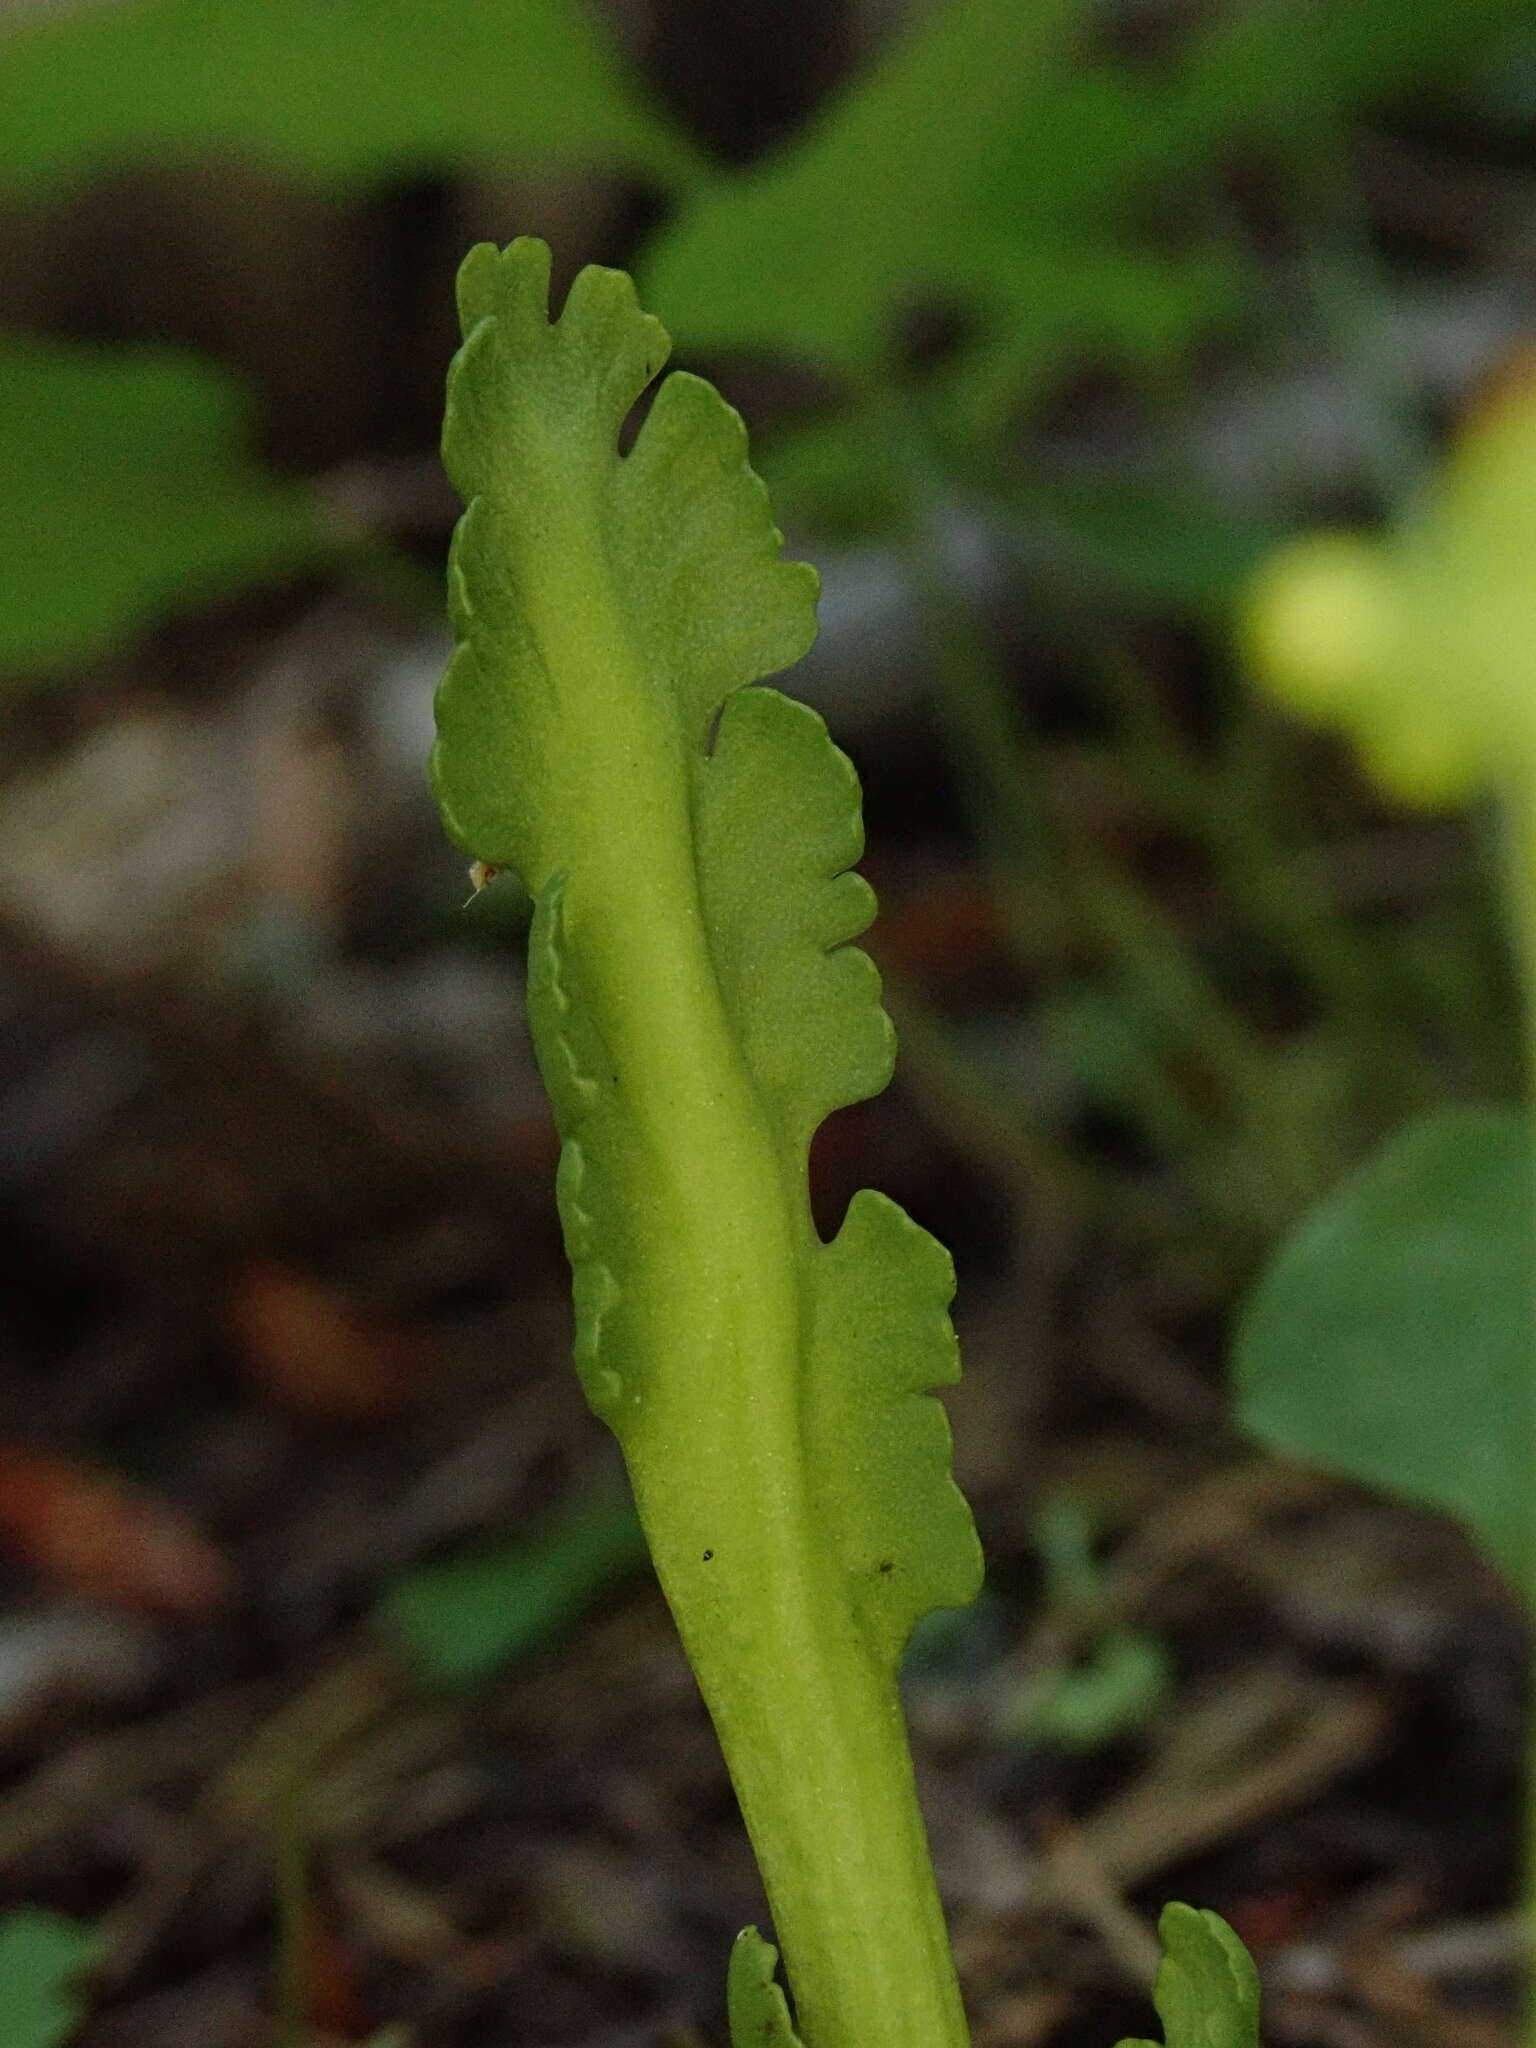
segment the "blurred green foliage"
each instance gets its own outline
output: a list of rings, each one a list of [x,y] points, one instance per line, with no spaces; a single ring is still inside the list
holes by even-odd
[[[0,420],[3,424],[5,489],[0,494],[0,668],[40,671],[105,654],[132,625],[179,602],[299,568],[330,550],[317,505],[299,486],[270,477],[242,448],[247,407],[228,376],[194,357],[160,348],[120,349],[0,338]]]
[[[576,164],[635,172],[666,185],[697,172],[698,158],[690,143],[646,98],[587,9],[564,0],[459,0],[451,7],[424,7],[412,0],[267,0],[131,0],[121,5],[80,5],[22,19],[0,40],[0,132],[7,138],[1,179],[15,190],[39,192],[125,164],[172,164],[229,156],[322,184],[359,184],[422,171],[481,168],[503,171]]]
[[[1154,364],[1185,344],[1212,316],[1241,306],[1238,271],[1220,220],[1197,223],[1182,252],[1151,247],[1149,205],[1197,199],[1192,181],[1256,138],[1299,158],[1327,123],[1485,54],[1490,34],[1524,16],[1519,0],[1476,0],[1453,9],[1357,0],[1263,5],[1222,14],[1166,64],[1135,66],[1093,54],[1097,12],[1083,0],[949,0],[768,161],[690,195],[654,250],[642,289],[689,346],[775,348],[860,379],[890,368],[900,343],[899,312],[933,300],[974,315],[958,385],[969,415],[989,421],[1077,350]]]
[[[1536,1225],[1531,1140],[1526,1118],[1515,1110],[1457,1108],[1419,1118],[1307,1213],[1279,1249],[1242,1316],[1235,1353],[1240,1422],[1247,1431],[1280,1453],[1439,1508],[1463,1522],[1527,1598],[1536,1600],[1536,1564],[1530,1544],[1531,1342],[1530,1248]]]
[[[442,11],[403,0],[131,0],[22,14],[0,32],[0,187],[33,201],[117,167],[233,157],[322,187],[365,186],[412,173],[586,166],[640,177],[676,202],[641,266],[643,290],[686,349],[766,349],[809,362],[841,381],[839,405],[764,459],[789,508],[898,519],[910,496],[870,411],[871,396],[900,382],[910,316],[938,311],[959,325],[954,343],[920,391],[926,433],[953,470],[990,455],[999,426],[1073,361],[1114,362],[1157,381],[1206,333],[1252,314],[1251,280],[1219,198],[1221,171],[1241,149],[1262,146],[1303,174],[1336,145],[1340,117],[1459,75],[1492,76],[1500,30],[1526,22],[1526,0],[1282,0],[1228,9],[1152,62],[1110,56],[1088,0],[944,0],[916,16],[873,63],[765,161],[734,171],[714,167],[640,83],[585,0],[471,0]],[[24,672],[66,667],[179,602],[288,568],[315,550],[315,525],[286,494],[244,473],[213,383],[126,359],[115,406],[108,360],[93,365],[87,431],[70,436],[72,365],[0,364],[0,428],[11,459],[6,517],[29,531],[25,576],[0,588],[0,664]],[[1222,573],[1219,538],[1197,520],[1188,546],[1149,560],[1140,513],[1111,493],[1098,505],[1058,508],[1068,534],[1162,586]],[[186,494],[160,484],[186,464]]]
[[[929,430],[955,465],[1076,360],[1162,377],[1202,334],[1254,312],[1254,287],[1220,198],[1220,175],[1246,146],[1266,142],[1293,177],[1339,146],[1338,119],[1485,56],[1490,35],[1523,17],[1521,0],[1479,0],[1453,10],[1371,0],[1291,0],[1223,13],[1164,64],[1135,66],[1094,54],[1099,13],[1084,0],[1044,0],[1022,13],[1013,0],[953,0],[940,6],[768,161],[689,194],[641,269],[641,287],[684,347],[775,350],[840,375],[854,396],[891,383],[903,361],[906,316],[941,309],[963,327],[922,397]],[[767,469],[776,488],[802,470],[835,502],[880,505],[888,479],[869,419],[857,406],[810,428],[812,454]]]
[[[1515,1110],[1458,1108],[1422,1115],[1303,1216],[1256,1289],[1240,1328],[1236,1357],[1242,1420],[1270,1447],[1429,1504],[1460,1518],[1526,1599],[1536,1599],[1536,1528],[1530,1506],[1530,1447],[1536,1435],[1531,1264],[1536,1188],[1529,1121]],[[1350,739],[1374,777],[1402,801],[1438,807],[1495,797],[1500,805],[1506,918],[1525,984],[1528,1058],[1536,1031],[1536,699],[1533,695],[1533,546],[1536,542],[1536,410],[1528,378],[1516,374],[1485,400],[1439,471],[1381,539],[1325,532],[1290,542],[1257,575],[1247,609],[1248,658],[1254,677],[1295,710]]]
[[[450,9],[425,9],[408,0],[278,0],[253,8],[225,0],[132,0],[25,17],[0,30],[0,185],[33,200],[122,165],[174,165],[226,155],[322,186],[370,184],[423,170],[593,165],[672,184],[698,173],[697,152],[641,92],[591,15],[566,0],[468,0]],[[88,659],[174,607],[289,572],[325,549],[319,514],[298,487],[266,478],[240,453],[241,408],[216,370],[167,354],[6,343],[0,351],[0,440],[6,455],[0,513],[0,669],[38,676]]]
[[[1267,565],[1250,602],[1247,639],[1254,675],[1294,710],[1349,735],[1376,777],[1402,801],[1445,807],[1503,786],[1519,764],[1536,760],[1536,707],[1530,650],[1536,637],[1536,593],[1530,568],[1536,556],[1536,394],[1522,377],[1487,403],[1431,485],[1379,543],[1349,534],[1314,534],[1294,542]]]
[[[644,1567],[648,1554],[627,1485],[609,1483],[577,1495],[513,1538],[413,1569],[391,1584],[373,1612],[374,1628],[402,1654],[414,1675],[425,1685],[448,1689],[479,1683],[553,1641],[612,1585]]]
[[[1079,1657],[1034,1672],[1009,1704],[1002,1718],[1002,1731],[1012,1738],[1048,1742],[1070,1750],[1094,1751],[1144,1726],[1168,1699],[1174,1678],[1169,1653],[1158,1639],[1117,1619],[1110,1604],[1104,1573],[1094,1551],[1095,1519],[1081,1501],[1063,1494],[1047,1502],[1035,1519],[1034,1532],[1044,1576],[1044,1607],[1078,1639]]]
[[[95,1931],[67,1918],[32,1907],[20,1907],[0,1916],[0,2038],[7,2048],[61,2048],[79,2028],[84,2006],[75,1988],[77,1980],[92,1966],[100,1944]]]
[[[1190,250],[1159,254],[1124,237],[1128,204],[1167,155],[1162,96],[1083,52],[1084,0],[1045,0],[1023,11],[1011,0],[956,0],[938,8],[769,160],[690,196],[656,245],[641,284],[685,346],[773,349],[839,373],[855,384],[893,372],[901,356],[901,314],[937,306],[970,317],[953,381],[968,416],[994,424],[1001,403],[1032,387],[1075,346],[1135,360],[1158,359],[1231,300],[1232,266],[1222,246],[1203,241]]]

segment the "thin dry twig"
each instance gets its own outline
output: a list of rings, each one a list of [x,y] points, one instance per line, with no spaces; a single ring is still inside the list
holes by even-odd
[[[1055,1817],[1042,1830],[1047,1866],[1059,1902],[1097,1932],[1107,1953],[1113,1958],[1129,1984],[1144,1992],[1156,1974],[1161,1952],[1156,1934],[1127,1903],[1122,1892],[1097,1857],[1080,1828],[1065,1818]]]

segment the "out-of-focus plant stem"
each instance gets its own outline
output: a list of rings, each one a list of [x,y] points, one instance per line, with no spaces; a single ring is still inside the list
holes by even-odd
[[[1053,882],[1172,1041],[1183,1040],[1193,1062],[1214,1081],[1244,1137],[1254,1169],[1234,1184],[1230,1172],[1216,1199],[1263,1231],[1279,1226],[1321,1185],[1327,1170],[1306,1130],[1274,1088],[1272,1063],[1262,1041],[1215,985],[1187,941],[1148,894],[1090,844],[1056,829],[1029,749],[1020,743],[1008,691],[969,597],[947,568],[937,530],[944,482],[928,454],[921,432],[899,395],[883,389],[866,395],[866,415],[903,494],[905,555],[939,714],[965,802],[1020,958],[1032,956],[1031,935],[1014,923],[1015,881]],[[1151,1130],[1166,1122],[1161,1102],[1141,1105]]]
[[[1194,766],[1155,683],[1125,651],[1086,628],[1077,642],[1142,784],[1169,824],[1203,852],[1226,900],[1268,937],[1291,970],[1310,988],[1384,1121],[1392,1121],[1424,1105],[1431,1095],[1428,1073],[1389,991],[1389,978],[1348,923],[1329,906],[1273,828],[1269,788],[1275,729],[1245,706],[1208,771]]]
[[[1533,761],[1524,775],[1505,789],[1502,805],[1505,900],[1521,984],[1527,1068],[1526,1089],[1532,1127],[1532,1154],[1536,1158],[1536,765]],[[1526,1939],[1526,1980],[1521,2037],[1527,2048],[1536,2048],[1536,1713],[1528,1709],[1522,1897]],[[1527,1382],[1526,1453],[1532,1473],[1536,1475],[1536,1243],[1532,1243],[1530,1263],[1530,1370]],[[1536,1492],[1533,1488],[1527,1539],[1528,1555],[1536,1556]]]

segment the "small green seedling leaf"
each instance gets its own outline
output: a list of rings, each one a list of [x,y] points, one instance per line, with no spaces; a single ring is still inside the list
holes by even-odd
[[[1235,1347],[1239,1413],[1243,1428],[1278,1452],[1425,1503],[1459,1518],[1528,1599],[1536,1599],[1536,1573],[1528,1550],[1533,1332],[1536,1316],[1530,1269],[1535,1169],[1527,1121],[1513,1110],[1457,1108],[1419,1118],[1301,1219],[1262,1277],[1243,1312]]]
[[[646,98],[581,0],[457,0],[453,7],[425,8],[415,0],[264,0],[137,0],[108,5],[95,4],[23,15],[0,33],[0,132],[6,136],[2,182],[39,193],[124,163],[163,163],[230,155],[328,185],[476,166],[505,170],[577,163],[641,173],[666,184],[694,172],[697,153]]]
[[[1164,2028],[1166,2048],[1259,2048],[1259,1984],[1256,1970],[1242,1942],[1216,1913],[1174,1902],[1164,1909],[1158,1926],[1165,1953],[1154,1986],[1153,2001]],[[1120,2048],[1159,2048],[1159,2044],[1144,2040],[1124,2041]]]
[[[232,383],[211,367],[164,348],[102,350],[88,345],[0,339],[0,435],[5,447],[5,489],[0,494],[0,670],[39,674],[91,658],[131,631],[174,609],[262,578],[280,577],[323,557],[332,547],[313,502],[299,487],[274,480],[241,451],[245,412]]]
[[[777,1951],[753,1926],[742,1930],[733,1944],[727,1980],[728,2018],[732,2048],[802,2048],[776,1975]]]
[[[1093,1752],[1146,1725],[1168,1699],[1174,1678],[1168,1653],[1161,1643],[1142,1632],[1120,1627],[1103,1634],[1080,1664],[1045,1671],[1023,1688],[1005,1710],[1002,1731],[1006,1736],[1055,1744],[1063,1749]]]
[[[1072,1622],[1082,1647],[1078,1659],[1059,1662],[1031,1674],[1003,1710],[999,1728],[1006,1738],[1051,1742],[1068,1749],[1093,1750],[1146,1723],[1167,1697],[1173,1681],[1168,1652],[1157,1639],[1117,1621],[1107,1600],[1104,1571],[1094,1553],[1094,1520],[1084,1504],[1067,1493],[1049,1499],[1035,1520],[1035,1538],[1045,1576],[1045,1596],[1050,1611]]]
[[[430,1686],[449,1689],[480,1683],[557,1638],[601,1593],[646,1562],[644,1542],[628,1491],[606,1486],[566,1504],[518,1538],[410,1571],[385,1592],[373,1612],[373,1625],[402,1651],[417,1679]]]
[[[94,1961],[100,1944],[95,1930],[60,1915],[25,1906],[0,1916],[0,2038],[7,2048],[60,2048],[80,2028],[85,2008],[75,1985]]]

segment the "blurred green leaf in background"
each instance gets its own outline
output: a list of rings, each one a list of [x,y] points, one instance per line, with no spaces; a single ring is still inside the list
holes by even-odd
[[[255,8],[222,0],[130,0],[130,4],[77,6],[30,17],[0,37],[0,132],[7,137],[1,179],[15,190],[38,192],[127,163],[181,163],[211,156],[233,157],[322,183],[361,183],[424,170],[540,168],[576,164],[631,171],[666,186],[697,173],[698,161],[690,142],[649,102],[588,10],[567,0],[463,0],[451,7],[424,7],[411,0],[268,0]]]
[[[218,0],[140,0],[29,14],[0,27],[0,186],[31,202],[122,166],[175,166],[222,157],[273,170],[317,186],[374,184],[409,173],[589,165],[672,186],[699,174],[697,152],[643,93],[590,13],[563,0],[472,0],[450,9],[425,9],[408,0],[279,0],[253,8]],[[183,356],[0,341],[0,431],[5,487],[0,517],[0,669],[35,675],[89,659],[176,607],[293,570],[324,551],[318,515],[298,487],[267,478],[239,452],[240,409],[225,377]]]
[[[1235,1356],[1240,1424],[1270,1449],[1448,1512],[1467,1526],[1525,1596],[1536,1601],[1536,1570],[1528,1554],[1532,1191],[1531,1138],[1524,1118],[1514,1110],[1456,1108],[1424,1114],[1303,1216],[1258,1284],[1239,1326]]]
[[[643,278],[646,293],[687,346],[773,350],[838,374],[854,388],[891,376],[902,358],[904,317],[940,305],[970,321],[947,380],[951,402],[971,426],[994,427],[1076,348],[1131,361],[1157,361],[1233,303],[1234,269],[1225,248],[1202,236],[1187,248],[1158,251],[1125,238],[1126,207],[1169,147],[1163,98],[1118,68],[1084,61],[1084,0],[1049,0],[1023,11],[1011,0],[953,0],[910,28],[857,83],[814,116],[805,132],[765,162],[691,196],[659,241]]]
[[[93,1962],[100,1944],[94,1930],[56,1914],[24,1906],[0,1917],[0,2038],[7,2048],[61,2048],[80,2026],[84,2007],[73,1986]]]
[[[399,177],[588,168],[641,179],[676,203],[640,266],[646,295],[687,349],[771,351],[831,374],[842,386],[839,407],[765,450],[765,467],[792,507],[860,506],[873,519],[903,500],[865,402],[902,382],[913,317],[938,315],[959,327],[923,393],[926,432],[957,468],[993,452],[1000,427],[1074,364],[1115,365],[1156,383],[1206,335],[1254,317],[1252,265],[1213,195],[1234,152],[1258,143],[1307,177],[1342,115],[1490,65],[1502,31],[1525,21],[1523,0],[1467,0],[1451,9],[1405,0],[1283,0],[1222,12],[1148,61],[1114,55],[1087,0],[952,0],[910,12],[885,50],[766,159],[737,171],[715,168],[640,80],[596,10],[576,0],[472,0],[443,11],[400,0],[276,0],[255,9],[223,0],[131,0],[24,12],[0,31],[0,186],[30,204],[120,168],[237,160],[323,189],[376,187]],[[288,569],[314,552],[313,523],[293,493],[238,477],[211,380],[126,364],[117,405],[104,361],[91,367],[89,426],[59,459],[79,369],[32,352],[0,380],[0,435],[9,456],[9,516],[27,527],[23,600],[0,588],[0,664],[36,672],[85,658],[180,602]],[[1130,550],[1132,580],[1149,572],[1112,492],[1086,544]],[[155,481],[188,460],[193,487],[178,503]],[[102,513],[82,528],[82,502],[95,497]]]
[[[898,523],[900,498],[877,414],[900,388],[942,463],[957,475],[993,468],[1000,432],[1075,367],[1119,371],[1158,390],[1207,338],[1266,318],[1261,276],[1220,191],[1234,164],[1261,149],[1304,214],[1316,210],[1318,169],[1340,159],[1343,117],[1470,73],[1526,15],[1523,0],[1479,0],[1448,10],[1405,0],[1283,0],[1221,12],[1149,63],[1109,55],[1102,14],[1083,0],[955,0],[914,15],[870,67],[768,159],[687,193],[640,268],[643,288],[684,348],[776,352],[839,380],[839,402],[760,450],[765,475],[785,503],[849,527]],[[1055,505],[1038,489],[1014,508],[1025,530],[1047,519],[1082,551],[1117,543],[1132,585],[1146,586],[1144,504],[1112,477],[1095,480],[1098,503]],[[948,342],[918,380],[909,375],[915,317],[949,321]],[[1208,559],[1191,565],[1171,541],[1152,565],[1209,603]],[[1210,536],[1185,518],[1187,543],[1208,555]],[[1157,484],[1177,497],[1177,465],[1163,463]],[[1011,497],[1029,471],[1014,462],[1003,489]]]
[[[293,571],[332,552],[316,506],[300,486],[270,477],[243,448],[246,409],[229,377],[193,356],[161,348],[107,349],[84,344],[0,338],[0,431],[3,435],[5,488],[0,494],[0,668],[37,673],[101,655],[141,620],[181,603]]]
[[[606,1484],[567,1502],[513,1538],[410,1570],[388,1589],[374,1610],[374,1628],[399,1650],[420,1683],[450,1690],[483,1681],[554,1640],[609,1587],[645,1566],[647,1553],[628,1487]]]

